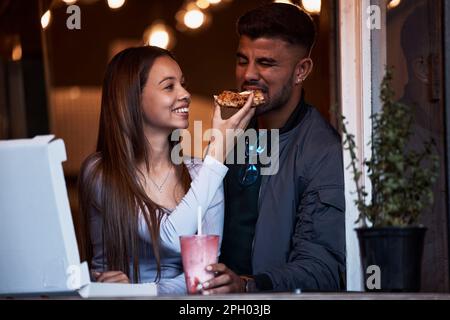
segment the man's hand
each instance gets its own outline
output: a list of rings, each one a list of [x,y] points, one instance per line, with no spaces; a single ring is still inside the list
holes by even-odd
[[[129,279],[123,272],[119,271],[110,271],[101,273],[97,272],[93,272],[94,277],[95,277],[97,282],[110,283],[130,283]]]
[[[223,264],[219,262],[218,264],[214,264],[207,267],[206,270],[213,272],[216,274],[215,278],[203,283],[202,286],[202,294],[206,295],[217,294],[234,293],[245,292],[245,281],[232,271]]]

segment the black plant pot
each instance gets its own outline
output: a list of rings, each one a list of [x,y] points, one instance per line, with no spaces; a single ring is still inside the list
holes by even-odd
[[[426,227],[387,227],[385,228],[360,228],[356,229],[359,241],[362,266],[363,268],[364,284],[367,291],[404,292],[416,292],[420,290],[421,274],[421,264]],[[368,272],[368,266],[378,266],[380,273],[380,288],[367,287],[368,279],[374,274],[373,271]]]

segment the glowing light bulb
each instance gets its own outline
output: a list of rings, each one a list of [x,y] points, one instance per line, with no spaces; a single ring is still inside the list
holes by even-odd
[[[107,3],[108,1],[108,6],[112,9],[117,9],[123,6],[125,2],[125,0],[108,0]]]
[[[313,14],[319,14],[321,10],[321,0],[302,0],[302,5],[303,7],[308,13]]]
[[[144,42],[149,45],[154,46],[160,47],[166,49],[170,49],[174,46],[175,40],[173,34],[170,27],[168,27],[165,23],[161,21],[157,21],[150,26],[144,33]]]
[[[293,4],[291,1],[287,0],[277,0],[273,1],[276,3],[280,3]]]
[[[51,14],[50,10],[48,10],[42,15],[41,20],[41,25],[43,29],[46,29],[48,26],[51,20]]]
[[[201,9],[206,9],[210,6],[210,2],[207,0],[197,0],[196,2],[196,6]]]
[[[204,14],[199,10],[195,9],[191,10],[189,10],[184,16],[184,22],[187,27],[192,29],[196,29],[202,26],[204,22],[205,18]]]
[[[148,44],[152,46],[157,46],[162,48],[167,49],[169,42],[170,38],[168,32],[164,30],[159,30],[152,32],[149,38]]]
[[[388,9],[392,9],[398,6],[401,2],[401,0],[391,0],[388,4]]]

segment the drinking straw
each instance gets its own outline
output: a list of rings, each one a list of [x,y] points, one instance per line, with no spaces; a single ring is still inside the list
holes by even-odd
[[[197,215],[197,222],[198,228],[197,235],[202,235],[202,210],[201,206],[198,206]]]

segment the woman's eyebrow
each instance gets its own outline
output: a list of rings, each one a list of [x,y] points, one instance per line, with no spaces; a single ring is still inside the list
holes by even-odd
[[[172,76],[168,76],[170,77],[166,77],[157,84],[160,84],[165,81],[168,80],[175,80],[176,78]]]

